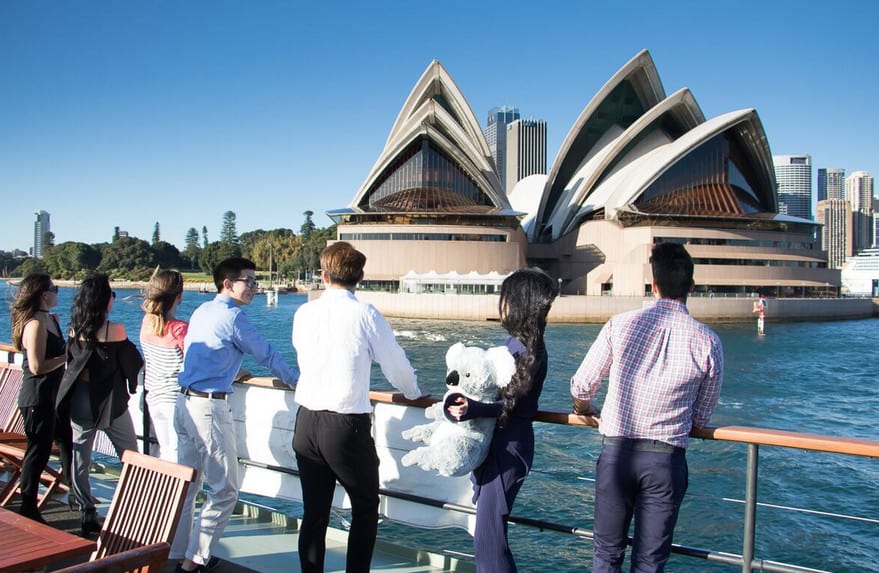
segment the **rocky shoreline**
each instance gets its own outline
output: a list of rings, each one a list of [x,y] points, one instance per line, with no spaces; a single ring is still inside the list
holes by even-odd
[[[148,281],[114,280],[110,281],[111,288],[120,289],[145,290],[148,285]],[[184,290],[207,292],[215,292],[215,287],[212,283],[206,282],[184,282]],[[77,287],[80,281],[72,280],[64,280],[58,279],[52,281],[57,285],[61,287],[68,287],[73,288]]]
[[[109,281],[112,289],[146,290],[149,281],[116,280]],[[212,282],[202,281],[184,281],[184,290],[211,293],[216,293],[216,287]],[[60,287],[66,287],[73,288],[78,287],[79,281],[58,279],[52,281]],[[290,292],[296,292],[296,289],[292,287],[285,287]],[[307,292],[303,290],[300,292]]]

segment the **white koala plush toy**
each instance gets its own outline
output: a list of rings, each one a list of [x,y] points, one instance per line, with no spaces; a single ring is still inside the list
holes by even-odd
[[[426,471],[434,470],[442,476],[464,476],[480,465],[487,455],[496,422],[495,418],[475,418],[454,423],[445,417],[444,407],[453,395],[462,395],[480,402],[493,402],[498,399],[500,389],[508,385],[516,371],[515,359],[505,346],[493,347],[487,350],[477,347],[467,347],[462,343],[455,343],[446,353],[447,375],[446,382],[448,389],[443,399],[425,410],[426,417],[435,421],[402,432],[403,438],[427,444],[409,452],[402,457],[402,465],[408,467],[416,464]]]

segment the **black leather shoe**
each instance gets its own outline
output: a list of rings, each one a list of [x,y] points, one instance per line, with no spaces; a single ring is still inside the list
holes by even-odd
[[[48,524],[42,516],[40,512],[35,505],[33,506],[27,506],[23,505],[20,509],[19,514],[30,519],[43,524],[48,526]]]
[[[102,528],[102,524],[97,518],[96,509],[88,509],[83,511],[81,521],[81,536],[86,537],[92,533],[100,532]]]

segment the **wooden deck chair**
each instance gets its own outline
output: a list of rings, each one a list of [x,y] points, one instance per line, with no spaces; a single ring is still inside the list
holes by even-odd
[[[23,380],[23,373],[21,367],[15,364],[0,362],[0,419],[5,421],[0,429],[0,464],[7,475],[8,479],[0,488],[0,506],[6,506],[13,498],[18,489],[23,459],[26,449],[27,440],[24,431],[23,417],[18,406],[18,396]],[[42,509],[46,503],[56,491],[68,491],[67,487],[60,472],[47,465],[40,478],[45,489],[38,497],[38,508]],[[53,454],[58,455],[57,450],[53,447]]]
[[[127,449],[122,456],[123,467],[106,517],[92,559],[99,559],[135,548],[160,542],[171,542],[175,533],[186,494],[196,475],[196,469],[146,455]]]
[[[169,555],[170,544],[166,542],[160,542],[136,548],[95,560],[71,566],[54,572],[56,573],[161,573]]]

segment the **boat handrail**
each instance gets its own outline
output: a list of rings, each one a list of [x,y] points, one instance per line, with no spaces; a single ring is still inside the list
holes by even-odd
[[[700,439],[782,447],[865,457],[879,458],[879,442],[866,439],[841,437],[737,425],[730,426],[694,428],[690,436]],[[598,427],[598,418],[562,412],[541,410],[535,417],[535,421],[561,425]],[[439,400],[431,397],[408,400],[399,392],[376,390],[370,390],[370,398],[372,402],[398,403],[419,407],[427,407]],[[286,385],[271,377],[252,377],[241,383],[265,387],[287,389]]]

